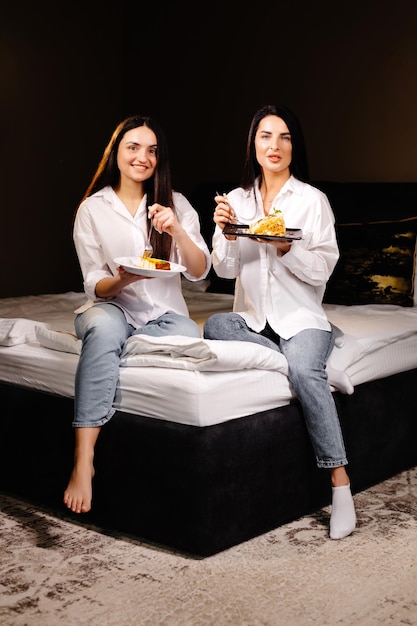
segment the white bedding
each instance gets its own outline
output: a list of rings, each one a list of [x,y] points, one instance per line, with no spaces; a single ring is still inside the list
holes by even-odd
[[[114,405],[116,409],[140,415],[200,426],[205,426],[288,404],[294,395],[288,381],[286,360],[281,354],[254,344],[190,339],[181,337],[153,338],[141,335],[128,339],[122,358],[119,383]],[[57,394],[72,397],[74,392],[74,376],[81,344],[73,334],[74,310],[84,302],[84,294],[72,293],[0,299],[0,380]],[[336,305],[325,305],[329,319],[344,332],[329,360],[329,382],[332,388],[351,394],[357,384],[417,367],[417,307],[409,308],[388,305],[347,307]],[[214,312],[232,310],[232,295],[206,293],[207,281],[192,284],[184,280],[184,291],[191,315],[201,327],[208,315]]]

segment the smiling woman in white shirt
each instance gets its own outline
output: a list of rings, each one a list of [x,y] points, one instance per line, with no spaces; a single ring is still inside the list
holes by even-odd
[[[325,314],[322,301],[327,282],[339,257],[332,210],[326,195],[308,183],[308,164],[302,128],[295,114],[283,105],[268,105],[256,111],[250,126],[241,186],[224,195],[216,195],[215,200],[213,247],[212,256],[214,270],[222,278],[236,279],[233,312],[215,314],[208,319],[204,327],[205,339],[236,340],[254,342],[283,353],[288,361],[290,381],[301,405],[316,458],[317,466],[330,471],[332,494],[332,510],[330,522],[330,538],[340,539],[350,535],[356,527],[356,515],[348,475],[345,468],[348,462],[336,407],[328,382],[326,363],[334,344],[334,331]],[[251,224],[278,210],[288,229],[301,229],[302,239],[263,239],[222,233],[228,223]]]
[[[206,278],[211,266],[210,252],[201,234],[198,214],[183,194],[172,190],[167,143],[164,133],[158,122],[148,116],[135,115],[124,119],[114,131],[97,169],[76,213],[74,225],[74,241],[83,277],[86,303],[76,311],[75,326],[77,337],[82,340],[82,349],[75,377],[75,408],[73,424],[75,431],[74,466],[64,496],[65,505],[74,513],[87,513],[92,507],[92,482],[94,475],[94,449],[101,427],[111,419],[114,413],[112,406],[117,386],[120,358],[126,340],[135,333],[155,336],[176,335],[200,337],[200,328],[191,319],[182,293],[180,272],[168,275],[161,269],[161,278],[139,275],[114,260],[123,257],[140,257],[144,251],[152,225],[151,243],[154,257],[174,263],[191,282]]]

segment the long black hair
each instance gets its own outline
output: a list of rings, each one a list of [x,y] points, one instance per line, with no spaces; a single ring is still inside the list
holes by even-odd
[[[255,136],[260,123],[263,118],[270,115],[274,115],[283,119],[287,126],[291,136],[292,152],[292,157],[290,165],[290,173],[303,182],[308,182],[309,178],[307,153],[302,128],[298,119],[294,113],[284,105],[277,105],[269,104],[259,109],[254,115],[252,119],[248,135],[246,154],[241,181],[241,185],[244,189],[248,190],[252,188],[257,177],[262,175],[262,170],[256,158],[255,143]]]

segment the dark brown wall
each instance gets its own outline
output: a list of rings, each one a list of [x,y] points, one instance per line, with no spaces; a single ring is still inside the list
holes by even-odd
[[[214,0],[206,5],[207,9],[190,27],[186,18],[189,13],[189,3],[173,3],[163,11],[149,8],[148,21],[155,26],[145,33],[149,82],[142,91],[135,90],[133,64],[129,91],[139,104],[150,105],[169,131],[179,181],[188,192],[196,181],[218,179],[234,180],[239,177],[244,155],[246,135],[252,115],[258,107],[269,102],[282,102],[294,109],[303,122],[309,152],[312,180],[367,181],[417,181],[417,2],[413,0],[369,0],[342,2],[331,0],[255,3],[253,12],[245,12],[241,3],[235,3],[235,14],[230,15],[230,3]],[[137,57],[132,49],[126,60],[135,63]],[[135,42],[126,37],[125,46]]]
[[[330,1],[257,4],[252,13],[245,14],[241,3],[236,3],[236,14],[230,17],[230,3],[213,1],[205,6],[176,1],[161,9],[160,3],[135,4],[124,2],[110,12],[97,2],[86,3],[85,8],[62,5],[52,12],[39,1],[22,10],[19,5],[7,9],[0,22],[0,70],[1,74],[0,127],[2,187],[1,257],[0,297],[80,289],[80,275],[72,244],[72,216],[114,127],[124,115],[138,111],[152,113],[164,124],[168,137],[176,187],[188,194],[201,182],[216,180],[234,181],[240,178],[248,127],[255,109],[268,102],[284,102],[297,112],[305,129],[312,179],[362,182],[417,181],[417,3],[413,0],[400,0],[396,3],[381,0],[341,3]]]
[[[99,160],[103,145],[121,115],[120,34],[120,16],[115,12],[101,15],[92,2],[83,12],[71,4],[54,4],[37,2],[11,5],[0,20],[0,71],[1,79],[0,132],[2,187],[1,200],[0,297],[77,290],[81,287],[79,270],[72,243],[72,220],[77,205]]]

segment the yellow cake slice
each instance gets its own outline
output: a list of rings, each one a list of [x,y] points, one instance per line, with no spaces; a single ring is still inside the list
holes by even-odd
[[[168,261],[158,259],[151,257],[146,258],[142,257],[138,257],[137,262],[136,260],[135,266],[144,269],[170,270],[170,262]]]

